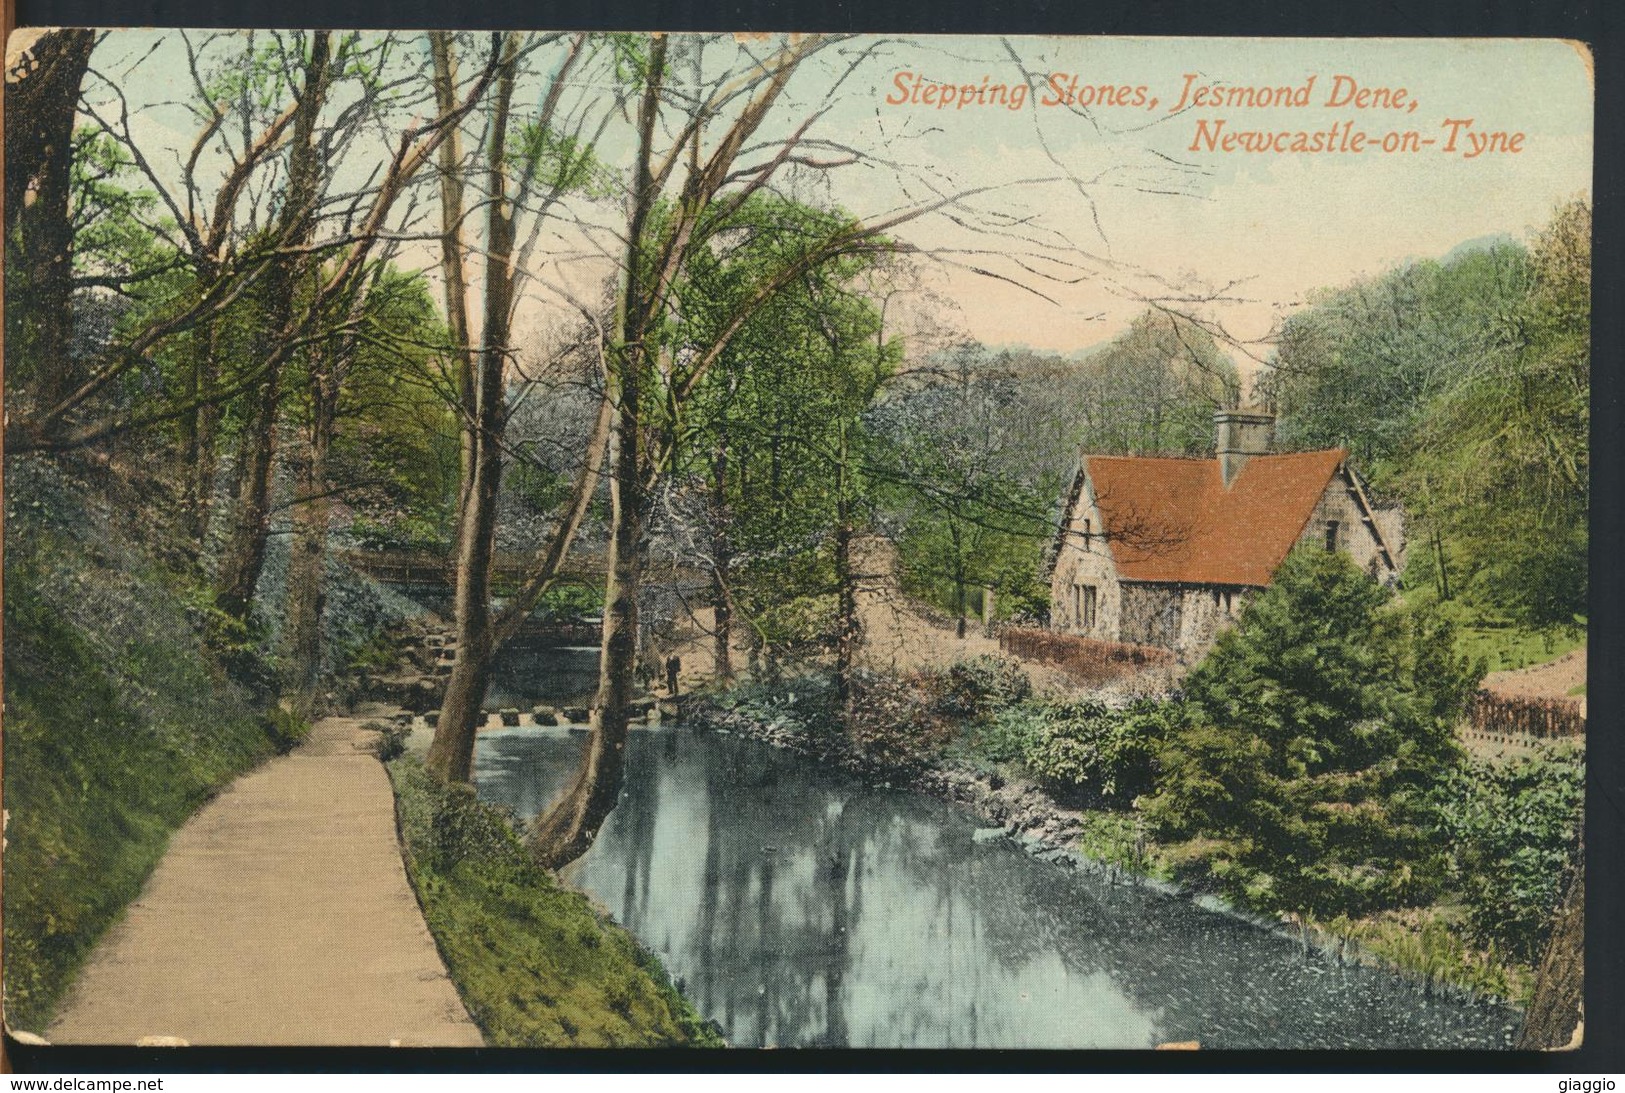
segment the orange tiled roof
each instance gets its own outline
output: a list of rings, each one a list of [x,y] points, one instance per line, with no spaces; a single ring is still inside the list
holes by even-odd
[[[1106,540],[1122,579],[1144,581],[1263,586],[1301,535],[1328,482],[1348,455],[1343,449],[1302,453],[1251,456],[1228,489],[1223,486],[1218,459],[1086,456],[1084,470],[1093,489]]]

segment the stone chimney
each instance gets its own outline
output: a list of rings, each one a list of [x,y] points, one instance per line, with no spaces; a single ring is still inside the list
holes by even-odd
[[[1214,418],[1217,442],[1216,447],[1224,486],[1228,488],[1251,456],[1269,453],[1272,446],[1275,419],[1273,414],[1258,410],[1226,409],[1215,412]]]

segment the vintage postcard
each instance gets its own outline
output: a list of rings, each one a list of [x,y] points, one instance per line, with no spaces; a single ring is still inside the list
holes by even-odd
[[[1556,1049],[1582,1042],[1593,84],[1589,49],[1565,40],[1266,39],[71,28],[15,31],[5,52],[4,1013],[21,1043],[138,1045],[1101,1049]]]

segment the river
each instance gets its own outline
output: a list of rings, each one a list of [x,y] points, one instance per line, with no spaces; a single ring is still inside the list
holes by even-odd
[[[1183,900],[1035,860],[1008,839],[977,837],[978,820],[960,809],[905,791],[870,787],[848,776],[756,741],[679,726],[634,731],[623,797],[589,853],[564,873],[656,952],[699,1010],[719,1023],[733,1045],[970,1048],[1142,1048],[1172,1041],[1200,1041],[1202,1048],[1492,1048],[1509,1046],[1517,1017],[1505,1008],[1434,998],[1386,971],[1337,965],[1271,933]],[[577,728],[518,728],[481,734],[475,774],[481,796],[530,817],[548,802],[574,767],[585,735]]]

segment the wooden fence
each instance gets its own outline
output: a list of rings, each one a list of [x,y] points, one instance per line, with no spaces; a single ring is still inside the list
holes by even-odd
[[[1486,690],[1479,690],[1472,699],[1469,708],[1469,723],[1473,731],[1494,736],[1520,736],[1538,739],[1550,739],[1585,736],[1586,720],[1577,701],[1564,698],[1540,698],[1499,695]]]
[[[1174,663],[1173,652],[1156,647],[1096,640],[1039,629],[1008,627],[999,631],[1000,650],[1015,656],[1039,661],[1055,666],[1082,683],[1097,684],[1129,676],[1145,669],[1166,667]]]

